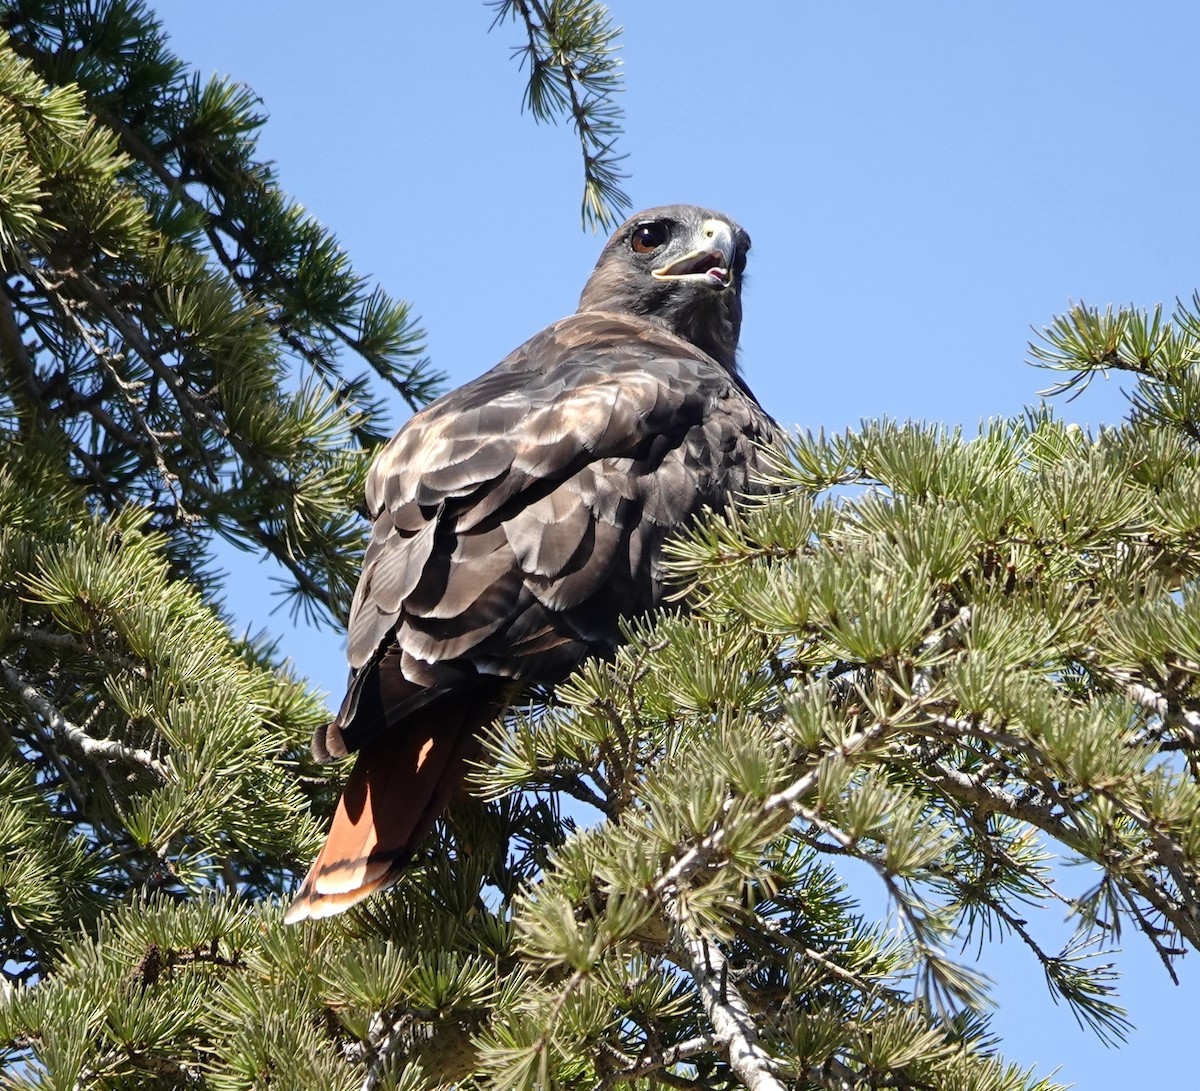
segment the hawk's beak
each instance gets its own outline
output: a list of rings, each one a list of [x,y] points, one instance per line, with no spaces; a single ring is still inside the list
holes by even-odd
[[[683,281],[705,285],[717,290],[724,290],[733,284],[732,266],[735,258],[735,247],[733,234],[726,222],[710,219],[703,222],[697,234],[698,247],[679,259],[652,271],[652,275],[657,279]]]

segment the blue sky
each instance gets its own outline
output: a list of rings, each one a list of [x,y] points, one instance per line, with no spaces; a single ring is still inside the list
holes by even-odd
[[[839,429],[879,415],[964,424],[1021,412],[1053,378],[1025,364],[1030,333],[1074,302],[1170,304],[1199,287],[1200,217],[1197,211],[1200,6],[1183,0],[1023,0],[1002,4],[936,2],[831,4],[694,0],[610,3],[623,35],[628,185],[635,208],[683,200],[716,207],[741,221],[753,238],[742,350],[743,369],[763,404],[785,423]],[[493,13],[480,4],[213,0],[154,0],[178,54],[204,74],[225,73],[253,87],[270,116],[260,143],[286,189],[338,235],[359,268],[414,305],[428,331],[432,360],[456,385],[482,372],[547,323],[571,311],[603,241],[579,229],[580,161],[570,129],[540,126],[519,112],[524,81],[509,53],[520,37],[511,23],[488,32]],[[984,957],[1000,1005],[995,1024],[1010,1058],[1086,1088],[1188,1085],[1200,983],[1195,953],[1180,967],[1184,985],[1176,990],[1138,936],[1128,934],[1122,995],[1138,1028],[1125,1048],[1108,1050],[1047,999],[1040,967],[1011,943]],[[241,620],[277,633],[303,673],[338,696],[344,676],[342,643],[337,633],[294,630],[283,610],[272,615],[266,570],[243,558],[230,576],[230,600]],[[1062,416],[1092,425],[1120,420],[1125,407],[1120,376],[1057,408]],[[1054,909],[1034,925],[1043,936],[1059,932]]]

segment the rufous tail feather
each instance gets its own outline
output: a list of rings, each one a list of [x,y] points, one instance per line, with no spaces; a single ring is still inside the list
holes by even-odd
[[[286,923],[335,915],[394,883],[453,796],[479,746],[477,734],[497,714],[498,708],[488,701],[482,709],[477,701],[464,701],[456,710],[440,705],[410,718],[400,730],[391,732],[361,750],[339,802],[327,840],[285,914]]]

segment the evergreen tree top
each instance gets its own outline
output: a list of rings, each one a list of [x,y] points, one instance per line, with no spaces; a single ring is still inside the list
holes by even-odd
[[[1125,1033],[1111,949],[1146,943],[1172,969],[1196,942],[1200,507],[1197,303],[1172,313],[1076,308],[1048,328],[1035,353],[1070,388],[1115,368],[1136,381],[1130,419],[1090,435],[1043,410],[964,431],[881,420],[841,435],[797,434],[773,472],[774,495],[699,526],[674,546],[674,571],[693,613],[631,628],[626,650],[530,702],[490,736],[477,799],[455,809],[399,892],[340,921],[285,930],[278,910],[338,788],[305,755],[322,703],[280,669],[274,647],[233,639],[213,608],[205,535],[217,532],[286,564],[299,602],[337,618],[356,565],[359,531],[352,512],[387,391],[419,404],[433,382],[407,312],[355,276],[335,243],[282,195],[252,149],[260,108],[248,91],[187,76],[140,4],[7,3],[0,81],[0,1081],[6,1087],[714,1087],[1051,1089],[1055,1081],[1005,1063],[988,1025],[986,985],[969,965],[974,944],[1007,935],[1080,1019],[1110,1041]],[[593,4],[506,5],[503,9],[546,33],[572,11],[611,50]],[[1036,908],[1068,909],[1079,929],[1065,948],[1048,944]],[[1093,888],[1075,888],[1053,860],[1087,860],[1101,876]],[[889,925],[856,898],[863,876],[892,906]]]

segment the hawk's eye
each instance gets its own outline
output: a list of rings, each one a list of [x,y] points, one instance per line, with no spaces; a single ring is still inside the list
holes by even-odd
[[[669,229],[667,223],[660,221],[639,224],[634,230],[631,236],[631,247],[635,253],[649,253],[657,249],[666,243],[669,237]]]

